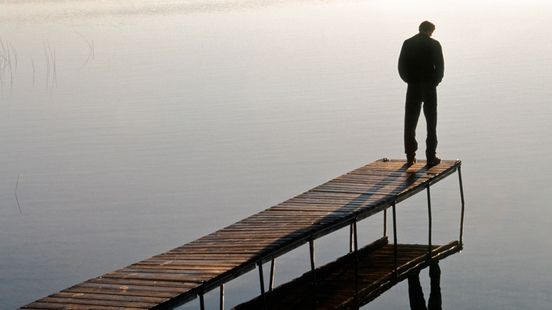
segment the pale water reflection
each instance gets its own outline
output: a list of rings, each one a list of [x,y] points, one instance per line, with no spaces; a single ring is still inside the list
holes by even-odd
[[[547,206],[552,170],[549,163],[551,122],[552,8],[546,1],[505,2],[501,1],[420,1],[233,1],[3,1],[0,5],[0,287],[0,307],[10,309],[89,278],[177,246],[297,194],[342,173],[382,157],[402,158],[402,114],[405,88],[396,71],[398,53],[403,40],[414,33],[421,19],[431,20],[438,26],[434,35],[443,45],[446,63],[445,78],[439,88],[439,155],[443,158],[462,158],[467,204],[465,251],[444,261],[441,282],[444,309],[547,309],[552,301],[550,285],[551,212]],[[399,215],[404,243],[425,235],[425,228],[408,225],[408,218],[424,224],[424,198],[416,198]],[[444,232],[458,217],[436,207],[458,201],[456,183],[448,181],[435,190],[436,215]],[[396,309],[409,305],[405,283],[391,290],[365,308]],[[228,304],[235,304],[257,293],[246,277],[228,289]],[[308,266],[301,248],[284,260],[282,279]],[[319,255],[328,260],[340,247],[330,239]],[[367,233],[376,229],[365,225]]]

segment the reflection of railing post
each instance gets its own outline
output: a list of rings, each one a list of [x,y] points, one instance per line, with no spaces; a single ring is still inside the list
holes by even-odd
[[[459,242],[461,247],[463,244],[463,235],[464,219],[465,203],[464,196],[462,179],[461,170],[461,166],[458,166],[459,183],[461,199],[461,212],[460,229]]]
[[[432,249],[432,221],[431,202],[430,186],[428,182],[427,187],[427,193],[428,213],[428,259],[431,259]]]
[[[397,254],[398,256],[397,233],[396,214],[396,202],[394,199],[392,206],[393,227],[394,249],[394,274],[396,278],[397,276]]]

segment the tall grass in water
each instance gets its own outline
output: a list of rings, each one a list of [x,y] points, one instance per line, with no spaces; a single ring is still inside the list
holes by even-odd
[[[18,60],[17,54],[15,49],[11,43],[0,38],[0,95],[4,94],[6,88],[8,88],[10,92],[12,91],[14,82],[14,78],[17,72]]]

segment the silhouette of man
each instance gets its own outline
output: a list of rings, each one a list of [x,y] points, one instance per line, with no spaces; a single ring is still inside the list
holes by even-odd
[[[442,310],[442,301],[440,283],[440,278],[441,272],[438,264],[439,263],[435,262],[430,265],[429,269],[430,281],[430,294],[428,302],[427,308],[426,308],[424,296],[419,277],[419,272],[412,275],[408,278],[409,296],[409,301],[411,310]]]
[[[436,88],[442,80],[444,73],[444,62],[441,45],[438,41],[431,38],[436,26],[427,20],[419,25],[419,33],[404,41],[399,57],[398,68],[400,76],[408,85],[406,97],[404,131],[404,144],[408,167],[416,162],[416,151],[418,147],[415,133],[422,105],[427,125],[426,156],[428,166],[433,166],[439,164],[441,160],[436,156],[437,140],[436,126],[437,122],[437,95]]]

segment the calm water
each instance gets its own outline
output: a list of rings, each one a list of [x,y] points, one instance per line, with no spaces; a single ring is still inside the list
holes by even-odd
[[[442,292],[444,309],[549,309],[551,302],[552,212],[548,202],[552,173],[552,87],[552,6],[544,1],[415,1],[289,1],[285,0],[97,1],[7,1],[0,3],[0,309],[11,309],[79,282],[180,245],[268,207],[349,170],[382,157],[402,158],[402,117],[405,87],[398,77],[395,64],[402,41],[415,33],[420,20],[429,19],[438,26],[434,36],[443,44],[446,63],[445,80],[439,88],[439,154],[446,159],[462,158],[467,205],[465,251],[442,262]],[[445,242],[456,238],[459,201],[456,178],[451,178],[434,188],[436,241]],[[399,206],[399,242],[425,242],[425,198],[422,194]],[[307,249],[300,248],[279,260],[278,284],[308,268]],[[401,283],[364,308],[369,309],[404,309],[408,306],[407,286]],[[256,274],[248,274],[228,286],[227,305],[235,304],[257,293]],[[328,261],[347,249],[346,232],[320,240],[319,261]],[[363,223],[364,242],[376,237],[382,227],[380,218]],[[208,305],[214,308],[216,296],[209,296]],[[426,273],[422,273],[423,285],[427,288]]]

